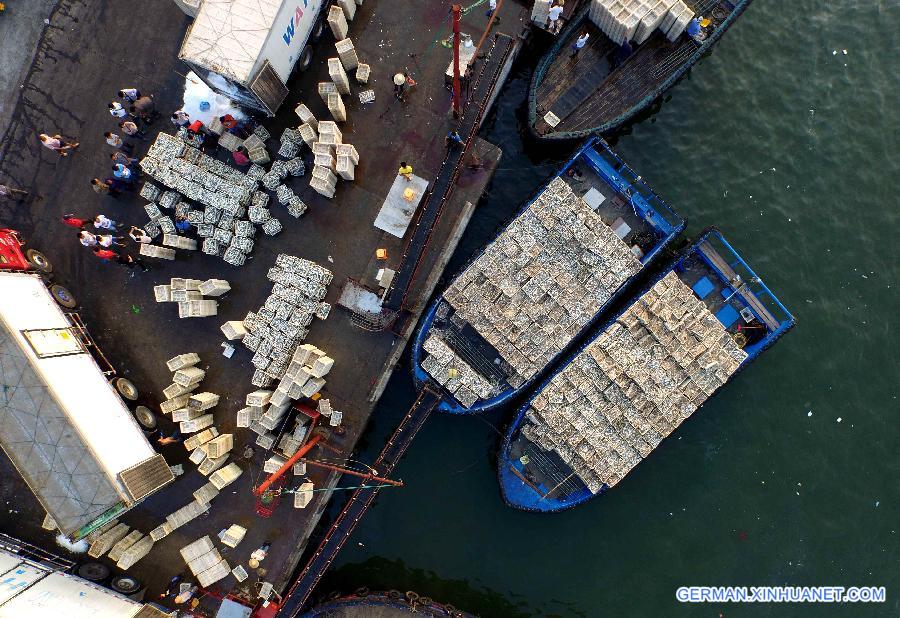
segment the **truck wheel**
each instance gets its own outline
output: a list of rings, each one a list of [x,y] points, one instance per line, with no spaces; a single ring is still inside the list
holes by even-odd
[[[313,28],[310,38],[313,42],[318,42],[322,37],[324,33],[325,29],[325,19],[319,18]]]
[[[141,581],[133,577],[126,575],[120,575],[113,578],[110,584],[110,586],[113,590],[133,599],[138,595],[143,596],[143,590]]]
[[[77,306],[77,301],[68,289],[61,285],[57,284],[52,284],[49,289],[56,302],[63,307],[71,309]]]
[[[301,54],[300,58],[297,64],[298,71],[303,72],[308,69],[311,63],[313,55],[313,50],[310,45],[306,45],[303,50]]]
[[[38,251],[33,249],[29,249],[24,253],[27,260],[33,267],[42,272],[49,273],[53,271],[53,265],[45,255]]]
[[[97,562],[88,562],[78,567],[76,574],[83,579],[93,582],[100,582],[106,580],[110,574],[110,569],[104,564]]]
[[[157,428],[157,419],[155,414],[146,406],[137,406],[133,413],[137,421],[144,429],[153,430]]]
[[[134,383],[127,379],[123,378],[116,378],[113,383],[114,386],[121,396],[131,401],[137,400],[139,392]]]

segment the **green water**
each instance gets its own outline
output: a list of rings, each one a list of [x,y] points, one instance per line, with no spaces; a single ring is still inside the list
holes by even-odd
[[[479,418],[432,417],[397,472],[408,487],[384,491],[318,592],[358,587],[412,589],[482,615],[693,616],[900,615],[900,463],[897,340],[898,143],[898,44],[900,5],[895,1],[780,2],[757,0],[713,51],[673,92],[660,111],[617,138],[615,148],[689,222],[688,235],[715,223],[796,316],[799,325],[695,414],[626,479],[606,495],[567,513],[537,516],[504,507],[497,488],[494,459],[499,435],[509,413]],[[453,273],[550,173],[561,155],[522,141],[522,107],[533,57],[526,56],[503,94],[485,136],[504,149],[504,161],[451,266]],[[674,598],[681,585],[886,585],[888,602],[878,605],[681,605]],[[363,457],[370,457],[412,401],[413,389],[406,372],[394,379],[373,422]]]

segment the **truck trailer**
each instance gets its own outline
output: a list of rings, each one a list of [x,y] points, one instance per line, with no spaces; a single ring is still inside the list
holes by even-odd
[[[155,606],[139,602],[107,588],[68,573],[69,565],[42,552],[41,557],[21,554],[19,542],[6,536],[0,538],[0,618],[144,618],[162,618],[171,615]]]
[[[311,42],[317,40],[324,30],[323,10],[328,8],[329,0],[203,0],[186,35],[178,57],[212,90],[248,108],[273,116],[288,94],[287,82],[295,68],[302,70],[309,65],[312,55]]]
[[[0,356],[0,445],[58,528],[67,537],[76,541],[124,512],[175,479],[164,458],[153,449],[132,414],[89,350],[92,343],[77,314],[64,314],[39,273],[0,269]]]

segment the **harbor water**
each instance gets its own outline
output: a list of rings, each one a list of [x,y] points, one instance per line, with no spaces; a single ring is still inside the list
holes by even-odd
[[[798,319],[798,326],[712,398],[611,492],[571,511],[549,515],[528,514],[503,506],[497,484],[495,459],[500,436],[513,410],[478,417],[432,416],[395,473],[407,487],[384,490],[317,593],[359,588],[412,590],[484,616],[870,616],[900,616],[900,403],[898,399],[898,208],[896,192],[900,175],[897,38],[900,27],[900,5],[893,1],[778,2],[756,0],[713,50],[654,112],[638,120],[610,143],[688,222],[688,236],[716,224]],[[526,139],[525,99],[531,70],[542,49],[538,46],[522,55],[482,135],[503,149],[503,161],[446,273],[451,276],[495,233],[573,149],[550,148]],[[885,604],[804,605],[680,604],[675,595],[679,586],[885,586]],[[416,395],[407,369],[394,375],[356,458],[371,462]]]

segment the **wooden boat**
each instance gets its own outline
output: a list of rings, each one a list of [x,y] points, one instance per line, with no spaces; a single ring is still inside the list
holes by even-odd
[[[542,139],[567,140],[611,132],[648,107],[671,87],[712,47],[748,6],[751,0],[683,0],[696,17],[695,22],[709,23],[704,27],[691,22],[692,37],[686,30],[672,40],[659,28],[654,28],[648,38],[639,44],[631,40],[627,48],[614,41],[596,24],[596,5],[590,4],[567,25],[552,48],[540,61],[532,78],[529,96],[529,128],[535,136]],[[572,57],[572,45],[585,30],[590,36],[587,43],[576,57]]]
[[[498,475],[505,503],[516,508],[537,512],[553,512],[571,508],[601,494],[620,481],[703,404],[794,325],[793,316],[719,232],[711,228],[642,291],[634,302],[604,325],[533,392],[508,429],[498,457]]]

